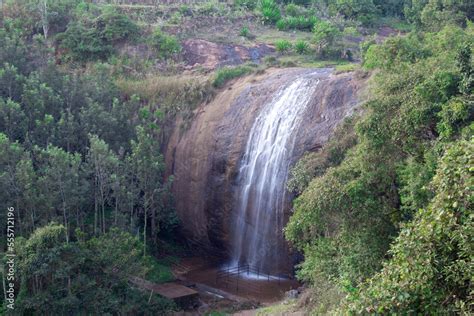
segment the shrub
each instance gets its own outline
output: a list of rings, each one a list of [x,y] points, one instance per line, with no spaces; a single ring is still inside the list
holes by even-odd
[[[65,32],[58,35],[58,40],[63,48],[67,49],[70,56],[77,60],[85,61],[90,60],[108,58],[113,51],[113,43],[128,39],[140,32],[138,26],[126,16],[113,9],[106,8],[103,13],[96,18],[86,17],[79,21],[70,23]]]
[[[176,54],[180,52],[181,47],[178,41],[174,36],[168,35],[164,33],[158,28],[157,28],[150,37],[149,41],[149,45],[155,49],[160,57],[165,59],[171,57]]]
[[[226,82],[235,78],[237,78],[249,73],[252,71],[250,67],[246,66],[239,66],[237,67],[232,67],[234,68],[228,67],[222,68],[217,71],[213,84],[214,87],[219,88],[223,86]]]
[[[347,36],[360,36],[360,34],[357,29],[356,27],[352,27],[348,26],[350,27],[345,27],[343,31],[343,34]]]
[[[309,45],[306,41],[302,40],[300,40],[295,43],[295,51],[299,54],[305,54],[309,52]]]
[[[113,51],[113,47],[110,43],[105,41],[97,34],[96,30],[89,26],[84,24],[75,22],[68,25],[66,32],[62,33],[58,37],[61,47],[67,50],[67,55],[71,56],[74,60],[84,61],[107,58]]]
[[[436,194],[427,208],[419,210],[412,221],[405,225],[390,249],[391,259],[384,264],[383,269],[366,282],[350,301],[347,314],[367,313],[372,314],[435,314],[439,315],[468,314],[472,304],[472,292],[471,285],[473,272],[472,259],[472,242],[474,235],[472,213],[473,206],[472,193],[473,183],[472,170],[474,146],[473,141],[458,141],[447,148],[431,184]]]
[[[277,21],[276,26],[278,30],[283,31],[288,29],[288,25],[285,19],[281,19]]]
[[[285,6],[285,12],[287,15],[295,17],[299,15],[300,13],[300,8],[296,5],[293,3],[289,3],[289,4]]]
[[[318,53],[325,54],[329,50],[333,49],[332,45],[333,46],[337,40],[341,35],[339,29],[328,21],[320,21],[314,25],[313,31],[314,35],[314,40],[317,44],[317,49]]]
[[[281,13],[280,10],[274,0],[261,0],[260,5],[260,10],[262,14],[264,23],[274,23],[278,21],[281,17]]]
[[[248,38],[250,34],[249,28],[246,26],[245,26],[241,28],[239,35],[244,37]]]
[[[182,18],[182,16],[180,12],[175,12],[175,14],[174,12],[170,18],[170,23],[175,24],[179,24],[181,22]]]
[[[313,29],[314,25],[318,22],[317,18],[313,16],[309,17],[300,16],[298,17],[287,17],[278,21],[276,25],[279,30],[298,29],[298,30],[309,31]]]
[[[125,15],[121,13],[114,9],[110,9],[110,7],[106,7],[103,14],[98,17],[95,22],[94,25],[97,31],[107,40],[111,42],[128,39],[137,34],[139,30],[138,26]]]
[[[286,53],[290,51],[292,47],[292,44],[287,40],[279,40],[275,42],[275,46],[277,51],[281,53]]]
[[[192,9],[187,5],[181,5],[179,8],[179,13],[180,11],[181,15],[186,16],[192,16],[193,14]]]
[[[278,61],[275,56],[266,56],[264,59],[264,63],[269,66],[274,66],[278,65],[279,62]]]

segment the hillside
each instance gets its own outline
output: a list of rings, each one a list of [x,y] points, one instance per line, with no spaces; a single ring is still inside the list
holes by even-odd
[[[469,1],[287,0],[181,1],[135,0],[106,1],[40,0],[7,0],[0,3],[0,227],[0,258],[2,265],[0,315],[97,315],[167,315],[172,314],[215,315],[239,313],[243,315],[408,314],[469,314],[473,312],[473,210],[474,24],[474,5]]]

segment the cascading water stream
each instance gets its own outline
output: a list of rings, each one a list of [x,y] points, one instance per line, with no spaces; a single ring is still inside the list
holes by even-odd
[[[236,216],[231,238],[232,244],[232,265],[247,264],[266,273],[273,273],[278,270],[279,254],[285,241],[282,234],[284,214],[288,201],[285,187],[289,169],[297,131],[310,100],[315,87],[319,82],[317,77],[307,74],[281,89],[263,108],[252,126],[241,163],[238,178],[239,187],[236,197]]]

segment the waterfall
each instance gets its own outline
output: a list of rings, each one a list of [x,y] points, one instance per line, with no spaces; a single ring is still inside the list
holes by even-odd
[[[295,141],[296,134],[315,87],[319,82],[318,78],[307,74],[280,89],[269,102],[265,104],[252,126],[247,142],[244,155],[240,163],[238,178],[238,189],[236,193],[235,220],[231,237],[232,249],[232,265],[247,263],[263,272],[272,273],[278,269],[279,256],[287,256],[286,252],[280,253],[280,249],[286,249],[282,232],[284,224],[284,213],[289,203],[286,188],[286,183]]]

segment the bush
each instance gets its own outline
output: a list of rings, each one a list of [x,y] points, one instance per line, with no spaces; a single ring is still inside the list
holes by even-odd
[[[181,51],[181,46],[178,41],[174,36],[168,35],[164,33],[158,28],[157,28],[150,37],[149,41],[149,45],[155,49],[160,57],[165,59],[173,56]]]
[[[213,84],[214,87],[218,88],[223,87],[226,82],[235,78],[237,78],[249,73],[252,71],[250,67],[246,66],[239,66],[237,67],[232,67],[234,68],[228,67],[222,68],[217,71]]]
[[[307,31],[311,31],[316,23],[319,22],[317,18],[313,16],[309,17],[300,16],[298,17],[287,17],[278,21],[276,25],[279,30],[298,29],[298,30]]]
[[[182,18],[182,14],[179,12],[175,12],[175,14],[174,12],[170,18],[170,23],[175,24],[179,24],[181,22]]]
[[[279,62],[275,56],[268,56],[264,57],[264,63],[269,66],[276,66],[280,63]]]
[[[117,42],[131,38],[139,32],[138,26],[126,16],[110,8],[106,8],[103,13],[96,18],[86,17],[83,19],[69,24],[65,32],[58,35],[58,40],[61,46],[67,50],[70,56],[77,60],[83,61],[99,59],[104,59],[110,56],[113,51],[113,44]]]
[[[260,5],[260,9],[263,19],[264,23],[275,23],[281,18],[281,14],[280,10],[274,0],[261,0]]]
[[[181,15],[186,16],[192,16],[193,14],[192,9],[187,5],[181,5],[179,8],[179,13],[180,11]]]
[[[281,53],[286,53],[290,51],[292,47],[292,44],[287,40],[277,40],[275,44],[276,50]]]
[[[100,59],[105,59],[114,51],[111,43],[105,41],[100,37],[98,35],[95,29],[87,25],[81,23],[75,22],[69,24],[67,30],[58,37],[58,39],[62,48],[66,49],[68,55],[74,59],[80,61],[84,61]]]
[[[285,12],[287,15],[295,17],[299,15],[300,13],[300,8],[296,5],[293,3],[289,3],[289,4],[285,6]]]
[[[245,26],[241,28],[239,35],[244,37],[248,38],[250,34],[249,28],[246,26]]]
[[[114,42],[131,38],[133,36],[138,34],[139,30],[138,26],[125,15],[120,13],[116,10],[109,7],[106,7],[103,14],[98,17],[95,22],[95,27],[99,32],[107,41]]]
[[[313,32],[314,36],[314,40],[317,44],[317,51],[321,54],[325,54],[332,49],[334,49],[334,45],[339,38],[340,38],[341,34],[338,28],[331,23],[327,21],[320,21],[314,25]]]
[[[472,170],[474,146],[473,141],[458,141],[450,146],[441,160],[435,177],[432,182],[436,195],[427,209],[420,209],[416,215],[414,220],[406,225],[390,249],[391,259],[386,262],[382,271],[366,282],[359,292],[355,294],[348,308],[351,314],[367,313],[374,314],[440,314],[445,315],[468,314],[472,300],[472,291],[470,287],[474,273],[472,262],[472,242],[474,235],[472,211],[473,205],[472,195],[473,181]]]
[[[281,19],[277,21],[276,26],[278,30],[283,31],[288,29],[288,27],[287,23],[285,19]]]
[[[302,40],[300,40],[296,42],[295,47],[295,51],[299,54],[305,54],[309,52],[309,45],[306,41]]]

